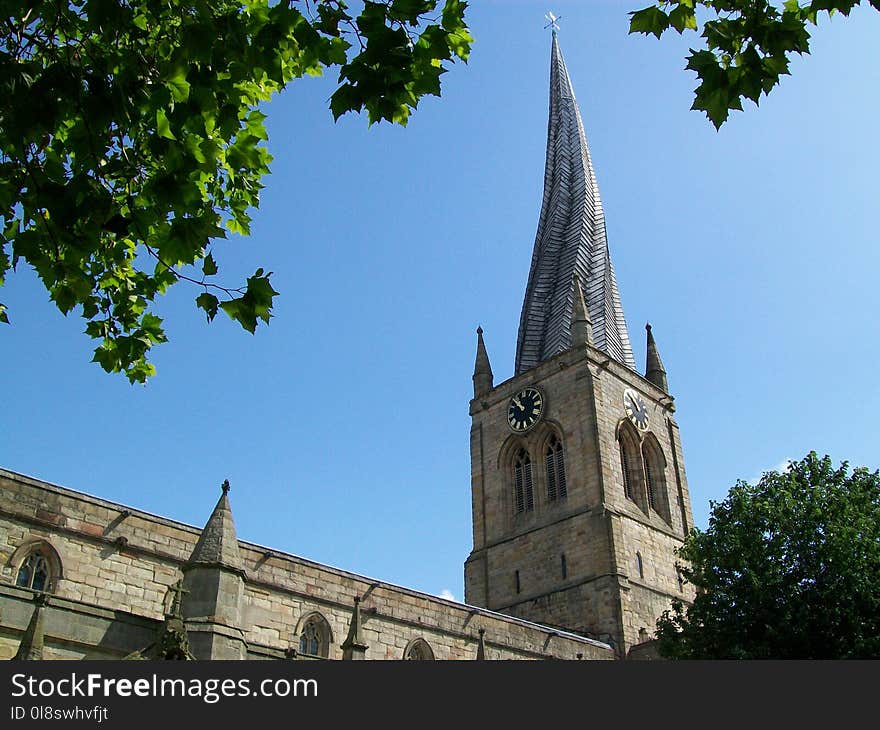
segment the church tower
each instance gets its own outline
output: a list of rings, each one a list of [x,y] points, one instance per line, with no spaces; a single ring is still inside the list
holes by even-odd
[[[465,564],[465,603],[610,641],[621,656],[653,635],[656,620],[673,598],[692,598],[676,572],[674,552],[693,525],[680,438],[665,372],[651,330],[647,325],[646,376],[637,374],[606,237],[604,213],[578,106],[554,30],[552,38],[548,135],[543,200],[518,333],[515,376],[495,386],[482,331],[478,329],[471,436],[473,549]]]

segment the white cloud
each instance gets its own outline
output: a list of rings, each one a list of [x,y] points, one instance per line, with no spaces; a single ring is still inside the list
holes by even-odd
[[[449,589],[444,588],[440,593],[439,597],[444,599],[457,602],[457,599]]]
[[[749,484],[756,485],[765,472],[770,471],[775,471],[780,473],[784,473],[792,462],[791,458],[785,458],[774,466],[770,467],[760,474],[751,478],[752,479],[747,480]]]

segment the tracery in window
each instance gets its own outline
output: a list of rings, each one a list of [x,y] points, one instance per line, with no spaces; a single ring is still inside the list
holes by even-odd
[[[32,552],[22,563],[18,571],[16,583],[17,586],[31,589],[42,592],[49,590],[50,578],[50,572],[47,560],[40,552]]]
[[[8,560],[7,565],[11,567],[15,578],[15,585],[36,591],[50,593],[54,592],[58,585],[59,580],[63,577],[63,568],[60,556],[55,548],[47,540],[40,538],[31,538],[25,540],[17,547]]]
[[[404,660],[427,661],[434,660],[434,655],[432,649],[426,641],[422,639],[416,639],[409,644],[405,651]]]
[[[328,658],[329,654],[330,634],[329,627],[325,619],[319,614],[313,614],[307,618],[302,627],[299,640],[299,654],[308,656]]]

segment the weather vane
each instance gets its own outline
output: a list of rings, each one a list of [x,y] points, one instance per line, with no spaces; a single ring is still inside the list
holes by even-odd
[[[546,13],[545,17],[549,22],[545,27],[545,29],[550,28],[554,31],[559,30],[559,26],[557,21],[561,19],[561,16],[557,17],[551,12]]]

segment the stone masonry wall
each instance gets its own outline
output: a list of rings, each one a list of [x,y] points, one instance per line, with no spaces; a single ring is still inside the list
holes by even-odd
[[[624,649],[640,641],[639,628],[653,634],[654,623],[673,597],[689,598],[678,587],[674,553],[693,523],[678,428],[673,419],[673,399],[647,380],[592,347],[571,349],[500,385],[470,403],[473,422],[471,442],[474,549],[465,565],[465,600],[543,623],[562,625],[596,635],[610,634]],[[625,496],[618,433],[625,420],[624,392],[631,388],[648,405],[648,431],[631,430],[640,452],[654,454],[657,510],[650,506],[644,475],[635,482],[636,501]],[[545,394],[545,415],[539,424],[524,435],[513,434],[506,423],[509,398],[528,385],[537,385]],[[543,446],[552,431],[563,437],[568,498],[553,502],[547,501]],[[513,456],[519,448],[527,448],[532,461],[535,495],[535,509],[518,514],[513,503]],[[598,592],[586,587],[602,576],[617,576]],[[602,592],[620,593],[620,599],[601,600]],[[637,551],[643,562],[642,577],[634,566]],[[564,553],[567,570],[563,577],[560,564]]]
[[[64,570],[47,608],[47,655],[59,658],[117,658],[148,645],[166,609],[166,590],[182,576],[181,569],[201,534],[198,529],[0,469],[0,656],[11,653],[32,612],[25,600],[31,592],[14,586],[17,571],[16,550],[36,539],[46,540],[59,555]],[[303,619],[316,611],[328,622],[331,633],[329,659],[340,659],[356,595],[360,597],[367,659],[401,659],[411,640],[425,639],[437,659],[474,659],[480,629],[484,629],[488,659],[578,658],[611,659],[614,652],[602,643],[384,583],[244,542],[238,542],[246,576],[241,618],[250,658],[283,658],[287,649],[296,648]]]

